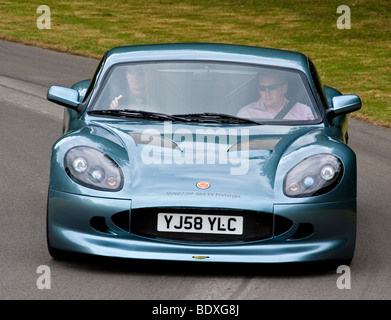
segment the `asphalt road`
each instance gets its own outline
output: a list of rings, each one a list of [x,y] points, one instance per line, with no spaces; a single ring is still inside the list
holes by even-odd
[[[46,101],[46,90],[53,84],[69,86],[78,81],[91,77],[97,65],[97,60],[69,55],[8,42],[0,41],[0,228],[0,299],[189,299],[194,300],[217,299],[391,299],[391,218],[389,204],[391,185],[391,130],[350,119],[350,145],[358,156],[358,236],[355,256],[350,266],[350,289],[338,289],[337,282],[348,273],[341,274],[334,268],[321,268],[317,265],[301,266],[282,266],[234,265],[199,263],[178,263],[98,259],[71,260],[62,262],[53,260],[47,252],[45,233],[46,195],[48,186],[51,146],[61,135],[63,109]],[[43,275],[50,276],[45,284],[51,289],[39,289]],[[42,273],[37,273],[37,268],[42,265],[49,267]]]

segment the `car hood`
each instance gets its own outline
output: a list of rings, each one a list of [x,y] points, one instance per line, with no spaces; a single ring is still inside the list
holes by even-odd
[[[132,207],[159,206],[200,206],[242,208],[245,202],[247,208],[257,208],[262,207],[266,210],[272,210],[271,206],[280,193],[275,192],[275,183],[283,178],[277,179],[279,174],[284,175],[293,166],[292,159],[285,162],[281,159],[305,146],[314,145],[324,136],[320,127],[260,126],[220,126],[196,123],[188,124],[166,122],[162,124],[139,122],[96,122],[92,125],[104,129],[105,136],[123,147],[128,154],[129,166],[124,170],[125,184],[129,186],[126,177],[130,178]],[[284,164],[278,169],[282,161]]]

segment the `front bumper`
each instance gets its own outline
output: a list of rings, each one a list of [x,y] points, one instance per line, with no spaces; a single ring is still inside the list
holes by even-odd
[[[48,199],[48,242],[51,248],[72,252],[124,258],[162,260],[227,262],[258,263],[302,262],[326,260],[347,260],[353,258],[356,234],[356,200],[343,202],[307,204],[274,204],[274,217],[283,217],[292,221],[292,225],[287,231],[263,240],[233,243],[210,243],[182,242],[171,240],[156,239],[135,235],[121,227],[121,223],[126,224],[126,220],[118,222],[113,221],[113,216],[121,212],[122,217],[132,212],[132,200],[92,197],[66,193],[50,189]]]

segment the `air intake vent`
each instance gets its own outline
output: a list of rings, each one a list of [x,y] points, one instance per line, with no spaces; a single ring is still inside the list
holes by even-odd
[[[92,218],[91,217],[90,223],[91,227],[98,231],[111,234],[112,233],[109,229],[105,221],[105,218],[103,217],[96,216]]]
[[[232,146],[228,149],[228,152],[246,151],[249,150],[268,150],[273,151],[276,145],[279,141],[281,139],[255,139],[248,141],[239,143]]]
[[[286,240],[298,240],[306,238],[312,235],[314,231],[314,228],[312,224],[308,223],[300,223],[298,228],[294,235]]]
[[[120,212],[116,214],[113,215],[112,218],[113,223],[119,228],[127,232],[131,231],[130,230],[130,224],[129,212],[127,211],[123,211],[125,212]]]
[[[292,228],[293,223],[290,219],[277,215],[275,215],[274,220],[275,218],[274,227],[274,236],[276,237],[286,232]]]
[[[130,219],[129,218],[129,211],[124,211],[113,215],[111,218],[111,221],[106,221],[105,217],[96,216],[91,218],[90,223],[91,227],[97,231],[109,234],[119,234],[121,230],[129,233],[130,228],[129,223]]]
[[[176,149],[181,151],[180,147],[173,141],[167,138],[156,135],[148,134],[133,133],[129,133],[129,134],[137,145],[144,145],[155,146],[159,147],[164,148]]]

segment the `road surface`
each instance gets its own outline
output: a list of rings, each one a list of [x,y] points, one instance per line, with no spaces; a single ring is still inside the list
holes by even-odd
[[[0,41],[0,188],[0,271],[0,299],[177,299],[196,300],[213,299],[217,300],[236,299],[256,300],[269,299],[391,299],[391,218],[389,202],[391,191],[391,130],[355,120],[350,118],[350,145],[358,156],[358,236],[355,256],[350,266],[350,289],[339,289],[337,284],[347,272],[337,273],[337,269],[320,269],[315,266],[298,267],[286,266],[228,265],[200,263],[181,263],[136,261],[103,259],[60,261],[53,260],[47,252],[45,231],[46,199],[49,177],[51,146],[61,135],[63,108],[46,101],[47,88],[53,84],[69,86],[78,81],[91,77],[97,65],[97,60],[37,48],[4,41]],[[42,288],[44,275],[50,275],[46,284],[50,289]],[[37,269],[41,265],[48,269]]]

